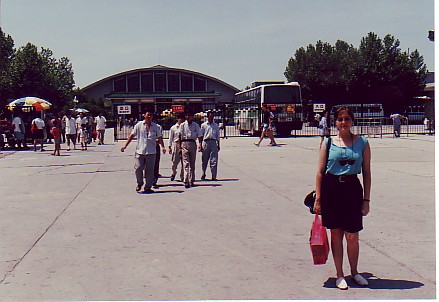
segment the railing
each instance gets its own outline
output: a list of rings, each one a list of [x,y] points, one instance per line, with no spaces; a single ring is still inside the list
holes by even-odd
[[[370,137],[382,137],[384,135],[394,135],[393,122],[391,118],[357,118],[352,129],[353,133]],[[428,125],[420,124],[416,122],[411,123],[411,121],[403,118],[401,128],[401,136],[412,134],[421,134],[434,135],[434,124],[430,123]],[[305,123],[301,130],[293,131],[292,136],[315,136],[320,135],[318,127],[311,126],[307,123]],[[331,134],[334,135],[338,132],[336,126],[330,126]]]
[[[351,128],[353,133],[370,137],[376,137],[381,138],[385,135],[393,135],[393,121],[389,118],[357,118],[353,127]],[[406,136],[416,134],[434,135],[434,124],[430,123],[427,125],[416,123],[406,119],[404,119],[401,128],[401,136]],[[251,136],[250,133],[243,132],[231,121],[232,125],[226,122],[226,125],[220,121],[216,121],[221,127],[221,137],[225,138],[230,137]],[[291,136],[295,137],[304,136],[319,136],[320,134],[319,128],[308,123],[303,123],[302,128],[291,132]],[[134,127],[128,126],[124,126],[122,127],[116,127],[114,132],[115,140],[126,140]],[[337,135],[337,129],[335,126],[331,126],[331,135]],[[163,130],[163,138],[169,138],[169,130]]]

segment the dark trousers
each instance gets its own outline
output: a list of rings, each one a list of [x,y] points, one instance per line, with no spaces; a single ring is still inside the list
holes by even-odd
[[[156,155],[155,160],[154,173],[154,177],[156,181],[159,177],[159,167],[160,163],[161,153],[160,145],[157,144],[156,147]]]

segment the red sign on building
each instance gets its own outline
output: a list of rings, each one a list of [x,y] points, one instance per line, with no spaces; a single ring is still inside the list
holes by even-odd
[[[172,105],[172,112],[175,113],[184,113],[184,105]]]
[[[274,104],[267,104],[267,105],[271,110],[272,111],[276,111],[276,105]]]

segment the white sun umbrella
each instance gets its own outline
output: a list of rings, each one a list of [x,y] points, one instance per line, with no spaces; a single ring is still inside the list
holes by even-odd
[[[86,113],[90,112],[86,109],[82,108],[78,108],[74,109],[70,109],[73,110],[76,112],[74,113]]]

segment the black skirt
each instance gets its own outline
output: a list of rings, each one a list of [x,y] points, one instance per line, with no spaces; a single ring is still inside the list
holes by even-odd
[[[362,212],[363,194],[363,189],[357,175],[340,176],[329,174],[325,174],[322,184],[321,199],[321,206],[322,222],[325,227],[329,229],[342,229],[347,232],[352,233],[356,233],[363,229],[363,216]]]

